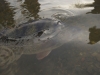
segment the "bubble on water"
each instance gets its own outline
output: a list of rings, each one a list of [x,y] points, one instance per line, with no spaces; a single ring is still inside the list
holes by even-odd
[[[58,12],[52,15],[52,17],[58,20],[67,18],[75,15],[74,13],[70,11],[65,11],[67,12]]]

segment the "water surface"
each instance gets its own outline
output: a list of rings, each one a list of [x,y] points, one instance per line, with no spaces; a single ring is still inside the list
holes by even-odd
[[[92,15],[94,14],[99,16],[100,12],[100,1],[98,0],[54,0],[1,0],[0,3],[0,26],[1,26],[0,30],[2,30],[2,26],[4,26],[6,28],[12,28],[18,25],[26,22],[31,20],[35,20],[45,18],[49,18],[54,19],[61,20],[66,23],[63,23],[70,26],[70,25],[74,24],[74,27],[76,27],[76,29],[83,33],[77,38],[74,38],[75,35],[77,35],[77,34],[73,32],[74,35],[72,36],[74,39],[69,42],[68,42],[60,47],[59,47],[51,52],[47,57],[42,60],[37,60],[35,54],[31,54],[27,55],[24,54],[20,56],[20,51],[16,52],[17,55],[14,56],[15,55],[8,54],[7,57],[11,60],[6,60],[6,63],[2,65],[1,63],[0,66],[0,75],[100,75],[100,41],[100,21],[99,23],[100,18],[99,17],[94,19],[92,19],[93,17]],[[86,18],[78,15],[82,15],[89,15],[87,14],[91,14],[91,17],[88,17],[87,19],[83,19]],[[73,29],[73,27],[68,27],[70,28],[69,30]],[[77,29],[77,27],[81,28],[82,30]],[[77,18],[77,20],[75,16],[79,16]],[[11,53],[11,51],[8,51],[8,53]],[[13,61],[14,58],[18,58]],[[66,20],[66,21],[63,20],[67,19]],[[82,25],[83,27],[80,26]],[[2,57],[1,55],[0,58]],[[11,58],[12,55],[13,57]]]

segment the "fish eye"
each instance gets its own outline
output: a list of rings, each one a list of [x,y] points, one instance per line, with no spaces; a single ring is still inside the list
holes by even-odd
[[[40,37],[43,33],[45,31],[41,30],[43,31],[39,31],[36,36],[36,37]]]

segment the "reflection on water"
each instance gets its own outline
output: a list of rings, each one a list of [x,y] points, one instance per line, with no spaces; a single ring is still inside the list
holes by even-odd
[[[0,9],[1,9],[0,13],[1,11],[0,16],[3,18],[0,18],[1,20],[0,21],[3,26],[6,26],[4,25],[8,26],[12,26],[13,25],[14,26],[24,22],[26,22],[31,19],[33,20],[34,19],[38,19],[39,17],[38,13],[40,8],[40,5],[37,0],[19,0],[21,1],[17,0],[7,0],[3,1],[0,1],[1,5]]]
[[[96,14],[100,14],[100,1],[98,0],[94,0],[94,3],[89,5],[91,6],[89,7],[94,7],[93,11],[92,9],[91,12],[87,12],[89,13]]]
[[[0,24],[2,24],[4,26],[14,26],[14,20],[13,15],[14,17],[14,13],[13,9],[11,9],[10,5],[9,7],[9,2],[8,4],[5,0],[1,0],[0,3]]]
[[[24,4],[21,6],[27,9],[30,14],[29,13],[29,17],[34,17],[36,19],[40,18],[39,17],[38,13],[40,8],[40,3],[39,5],[38,0],[25,0]],[[24,10],[23,12],[25,12]]]
[[[100,13],[100,1],[98,0],[64,0],[60,1],[56,0],[1,0],[0,3],[0,23],[2,26],[9,27],[13,27],[18,24],[32,20],[42,18],[56,18],[57,20],[61,20],[62,23],[66,25],[66,29],[61,33],[65,36],[61,36],[64,40],[67,43],[60,47],[59,47],[51,52],[49,56],[48,56],[42,60],[37,60],[35,55],[33,54],[25,55],[24,53],[22,56],[22,50],[12,50],[8,48],[3,48],[5,49],[0,48],[0,75],[99,75],[100,73],[100,34],[100,15],[96,15]],[[87,16],[87,12],[89,15],[91,12],[91,16]],[[80,16],[83,14],[85,14],[85,16]],[[83,5],[87,4],[86,5],[86,6]],[[82,5],[79,4],[81,3]],[[76,8],[75,6],[76,4]]]
[[[67,0],[57,1],[59,0],[55,1],[57,0],[50,2],[52,1],[46,1],[48,0],[41,1],[39,0],[39,2],[41,5],[41,9],[39,10],[42,10],[38,13],[42,13],[39,15],[42,16],[45,14],[45,16],[43,17],[48,18],[48,16],[47,14],[49,13],[49,15],[53,15],[52,14],[53,11],[51,10],[57,10],[58,8],[59,11],[56,11],[62,13],[60,12],[61,10],[64,11],[70,11],[74,14],[76,15],[85,14],[88,12],[90,12],[93,8],[94,7],[87,6],[85,5],[93,3],[93,0],[87,1],[89,0],[71,0],[65,1]],[[49,12],[45,12],[46,11],[47,11]],[[68,12],[63,12],[66,13]],[[47,17],[45,17],[46,15]],[[54,13],[53,12],[53,14],[54,14]]]
[[[100,14],[100,1],[98,0],[93,0],[96,2],[93,3],[94,7],[94,8],[91,12],[91,13],[96,14]]]
[[[90,34],[89,35],[89,40],[90,40],[89,44],[94,44],[100,41],[100,29],[98,27],[97,29],[95,25],[94,27],[90,28],[89,29]]]

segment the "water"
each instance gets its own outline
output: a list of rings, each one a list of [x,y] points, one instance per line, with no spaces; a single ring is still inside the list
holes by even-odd
[[[72,25],[72,24],[76,25],[75,27],[81,26],[76,24],[81,23],[79,24],[83,25],[82,30],[79,30],[83,33],[81,37],[81,35],[77,38],[73,39],[73,41],[67,43],[60,47],[59,47],[51,52],[47,57],[42,60],[37,60],[35,54],[31,54],[27,55],[23,54],[24,55],[19,54],[22,53],[19,51],[14,53],[10,50],[7,51],[7,52],[0,50],[7,56],[4,56],[6,60],[6,61],[4,59],[5,64],[0,64],[0,75],[100,75],[100,46],[99,48],[100,42],[100,28],[99,17],[95,19],[92,19],[93,16],[92,16],[94,13],[94,16],[98,14],[99,16],[100,12],[100,1],[98,0],[54,0],[1,0],[0,3],[0,29],[2,32],[3,25],[5,29],[6,28],[12,28],[18,25],[26,22],[31,20],[35,20],[44,18],[48,18],[60,20],[64,21],[66,18],[67,20],[68,25]],[[88,19],[84,19],[84,16],[79,16],[78,15],[83,15],[83,13],[86,17],[86,15],[91,14],[91,19],[89,16]],[[72,17],[77,15],[77,19]],[[13,59],[16,58],[16,59],[14,62]],[[22,56],[17,56],[17,55],[21,55]],[[3,57],[1,56],[0,56],[1,59]],[[8,58],[11,60],[7,60]],[[71,17],[73,18],[69,18],[70,17]],[[13,56],[12,58],[10,57]]]

